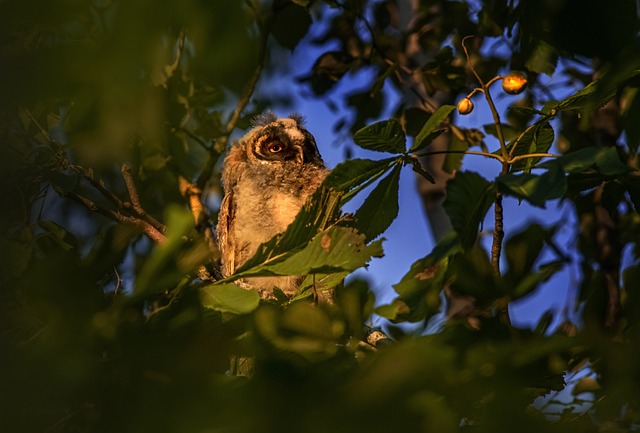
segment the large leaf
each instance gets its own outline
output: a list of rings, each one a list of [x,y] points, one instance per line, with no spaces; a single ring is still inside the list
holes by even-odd
[[[564,174],[558,164],[553,164],[545,173],[538,175],[527,173],[500,175],[495,181],[501,191],[505,193],[527,201],[536,206],[544,208],[547,201],[562,197],[567,190],[567,183]]]
[[[309,198],[293,222],[284,233],[275,236],[260,246],[255,254],[235,272],[240,272],[255,267],[275,258],[280,257],[305,247],[317,233],[325,229],[340,216],[340,201],[342,193],[322,186]]]
[[[344,203],[364,188],[376,180],[389,170],[392,165],[398,159],[394,157],[377,161],[366,159],[354,159],[343,162],[334,168],[324,182],[326,187],[345,193],[342,198]]]
[[[412,155],[408,157],[407,156],[406,160],[410,164],[413,171],[421,176],[425,179],[433,184],[435,180],[432,175],[423,168],[421,164],[419,159],[416,158]]]
[[[439,128],[442,123],[456,107],[452,105],[443,105],[436,110],[429,118],[422,128],[420,132],[416,137],[413,144],[409,150],[409,152],[418,152],[426,147],[438,136],[444,131]]]
[[[212,284],[200,289],[200,297],[203,306],[209,308],[225,313],[244,314],[250,313],[258,307],[260,299],[258,292],[253,290],[246,290],[233,283],[227,283],[225,284]]]
[[[238,271],[222,282],[233,281],[242,277],[284,275],[323,274],[338,272],[351,271],[363,266],[373,257],[381,257],[383,253],[380,240],[369,245],[365,245],[365,236],[359,233],[352,228],[334,226],[319,233],[303,248],[299,250],[293,250],[277,256],[269,258],[263,262],[250,267],[244,266]]]
[[[615,148],[607,147],[608,148],[587,147],[564,155],[560,158],[564,171],[568,173],[580,173],[590,170],[594,170],[605,176],[617,176],[629,172],[631,169],[622,162]]]
[[[444,203],[444,207],[452,223],[453,228],[458,234],[462,246],[466,249],[470,248],[475,242],[477,238],[479,226],[483,220],[495,197],[495,185],[474,172],[460,172],[447,184],[447,197]]]
[[[546,153],[550,148],[554,139],[554,130],[547,121],[526,131],[519,140],[515,139],[507,145],[507,150],[514,156],[518,156],[535,153]],[[529,172],[532,166],[542,158],[526,158],[518,161],[512,165],[512,171],[524,170]],[[516,146],[514,150],[512,146]]]
[[[377,151],[403,154],[406,150],[406,137],[401,125],[395,118],[389,120],[381,121],[365,127],[357,131],[354,135],[354,140],[357,145],[366,149]]]
[[[473,297],[475,305],[480,308],[492,306],[497,306],[497,304],[506,293],[506,289],[501,278],[497,277],[493,270],[489,256],[483,247],[479,244],[475,244],[470,248],[461,253],[456,254],[449,259],[449,264],[446,277],[450,280],[450,288],[455,295],[469,295]]]
[[[386,230],[397,216],[399,211],[398,199],[400,174],[402,166],[396,165],[388,176],[381,180],[374,190],[371,192],[362,205],[356,212],[354,217],[358,230],[366,236],[367,241],[374,239]]]
[[[163,244],[156,246],[140,270],[136,279],[134,288],[136,295],[144,295],[155,291],[166,289],[168,285],[173,285],[186,273],[193,269],[184,269],[176,258],[185,245],[184,237],[193,227],[193,217],[183,208],[176,205],[168,208],[166,212],[167,238]]]
[[[548,279],[563,267],[563,261],[556,261],[542,265],[537,271],[533,269],[540,256],[547,240],[552,238],[555,229],[547,229],[537,224],[532,224],[522,231],[509,238],[505,243],[504,251],[508,265],[508,269],[504,276],[508,291],[512,299],[517,299],[526,295],[537,288],[540,283]]]
[[[397,320],[406,315],[410,321],[427,320],[439,311],[440,305],[440,296],[448,263],[448,258],[461,251],[461,246],[457,234],[452,231],[437,244],[429,255],[413,263],[410,269],[399,282],[392,286],[399,296],[392,304],[381,306],[375,311],[380,315],[391,320]]]
[[[270,29],[272,34],[279,44],[286,48],[293,50],[300,41],[307,33],[312,21],[309,11],[304,7],[297,4],[291,3],[285,5],[274,14],[272,25]]]

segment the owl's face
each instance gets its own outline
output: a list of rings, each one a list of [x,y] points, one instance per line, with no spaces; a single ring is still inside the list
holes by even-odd
[[[322,159],[318,151],[314,137],[303,127],[300,117],[274,119],[272,116],[262,120],[264,124],[256,126],[244,140],[248,148],[249,159],[261,164],[276,163],[312,164],[323,165]]]

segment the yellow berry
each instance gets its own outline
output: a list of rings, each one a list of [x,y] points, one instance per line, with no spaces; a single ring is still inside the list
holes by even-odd
[[[462,115],[465,115],[471,113],[474,107],[472,101],[468,98],[464,98],[458,102],[457,107],[458,112]]]
[[[502,85],[504,91],[510,94],[518,94],[522,92],[526,87],[527,83],[527,79],[526,75],[522,72],[518,71],[513,71],[503,78]]]

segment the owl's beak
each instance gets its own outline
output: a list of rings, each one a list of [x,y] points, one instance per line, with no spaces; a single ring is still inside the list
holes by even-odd
[[[293,161],[298,164],[302,165],[304,162],[304,151],[302,147],[297,145],[295,145],[295,153],[291,155],[291,156],[286,159],[289,161]]]

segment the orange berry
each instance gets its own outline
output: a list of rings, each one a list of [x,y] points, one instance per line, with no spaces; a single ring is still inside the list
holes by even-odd
[[[458,112],[462,115],[465,115],[471,113],[474,107],[473,103],[472,102],[469,98],[464,98],[458,102],[457,107]]]
[[[518,71],[513,71],[503,78],[502,82],[502,86],[504,91],[510,94],[518,94],[522,92],[526,87],[527,83],[527,79],[526,75],[522,72]]]

